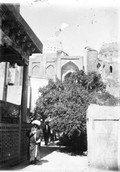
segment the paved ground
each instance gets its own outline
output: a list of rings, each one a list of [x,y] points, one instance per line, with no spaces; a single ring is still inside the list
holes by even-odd
[[[61,148],[55,145],[52,144],[47,147],[46,147],[43,145],[42,144],[41,151],[41,161],[36,165],[29,165],[28,162],[26,162],[22,163],[17,166],[8,169],[4,169],[5,172],[5,170],[14,171],[27,171],[38,172],[36,171],[43,172],[109,172],[106,170],[99,170],[94,168],[90,168],[88,167],[88,163],[87,156],[74,155],[70,155],[72,154],[64,151],[66,150],[62,147]],[[112,172],[114,171],[109,171]]]

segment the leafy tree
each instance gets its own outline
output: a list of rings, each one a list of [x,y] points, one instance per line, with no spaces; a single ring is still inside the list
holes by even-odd
[[[85,150],[86,148],[86,111],[88,107],[88,105],[92,102],[97,102],[97,100],[95,96],[97,93],[101,95],[101,92],[105,92],[105,86],[101,80],[101,79],[100,75],[99,75],[94,72],[90,73],[87,75],[83,72],[85,71],[80,70],[80,71],[73,73],[72,73],[68,76],[66,76],[64,81],[63,82],[57,79],[56,83],[51,80],[49,82],[47,86],[39,89],[39,91],[41,94],[36,103],[36,111],[38,115],[37,118],[43,118],[44,120],[49,117],[53,120],[50,123],[51,127],[58,132],[63,133],[65,137],[62,137],[62,142],[63,140],[66,145],[72,146],[77,149],[81,149],[81,151]]]

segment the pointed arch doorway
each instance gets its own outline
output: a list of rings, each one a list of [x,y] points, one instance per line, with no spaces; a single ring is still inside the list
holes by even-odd
[[[71,74],[69,73],[77,72],[79,69],[77,65],[71,61],[69,61],[69,62],[62,66],[61,71],[61,76],[62,82],[65,78],[66,77],[67,77]]]

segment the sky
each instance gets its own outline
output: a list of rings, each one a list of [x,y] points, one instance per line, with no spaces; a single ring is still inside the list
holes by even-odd
[[[34,0],[34,1],[30,0],[26,3],[21,3],[20,12],[23,17],[37,36],[40,39],[44,46],[45,41],[54,38],[61,41],[63,46],[64,51],[71,56],[83,55],[84,56],[86,52],[85,47],[89,47],[95,49],[99,51],[103,43],[106,43],[119,41],[119,31],[118,33],[119,27],[119,6],[116,4],[117,0],[111,1],[102,1],[105,2],[100,4],[94,3],[89,3],[94,1],[88,1],[84,0],[84,4],[82,0]]]

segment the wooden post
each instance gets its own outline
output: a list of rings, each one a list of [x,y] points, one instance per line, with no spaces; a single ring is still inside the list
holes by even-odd
[[[21,115],[22,121],[27,122],[27,106],[28,92],[28,65],[24,65],[23,70],[23,76],[22,91],[21,106]]]
[[[18,140],[19,144],[19,149],[18,147],[19,151],[19,163],[21,160],[21,136],[22,130],[21,132],[22,128],[21,115],[21,106],[19,106],[19,127],[18,125],[19,129],[19,142]]]
[[[30,88],[29,95],[29,110],[31,114],[31,110],[32,98],[32,92],[31,81],[31,77],[29,77]]]
[[[5,101],[7,100],[7,96],[8,82],[8,67],[9,63],[7,62],[5,62],[5,67],[4,80],[3,93],[3,99],[2,97],[3,101]]]

